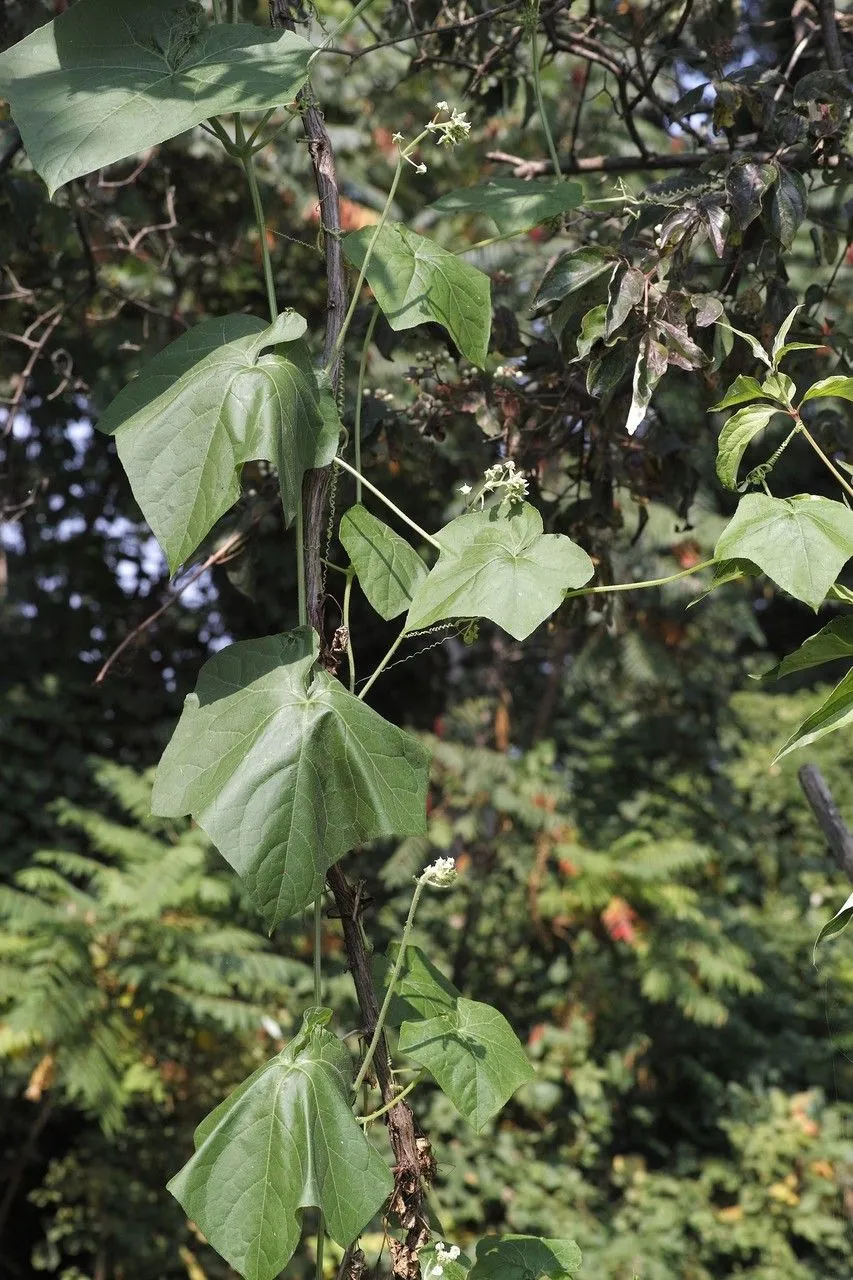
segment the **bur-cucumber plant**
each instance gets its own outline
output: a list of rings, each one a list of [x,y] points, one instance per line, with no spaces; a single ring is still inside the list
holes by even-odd
[[[403,937],[386,957],[369,958],[358,897],[339,864],[348,850],[374,839],[425,832],[429,757],[420,741],[370,708],[367,697],[406,638],[452,620],[472,627],[485,618],[522,642],[572,595],[653,587],[663,582],[589,585],[596,569],[587,552],[565,535],[548,533],[511,458],[490,467],[463,514],[433,533],[422,528],[361,471],[360,412],[367,351],[379,312],[395,331],[438,323],[472,366],[486,365],[491,327],[490,277],[463,258],[390,217],[399,184],[424,172],[431,147],[463,143],[471,127],[462,111],[442,100],[414,138],[395,134],[396,166],[376,225],[341,235],[334,155],[310,82],[311,66],[327,49],[296,33],[288,4],[274,0],[272,29],[233,21],[183,0],[81,0],[0,57],[0,79],[31,162],[52,193],[70,181],[196,127],[208,130],[243,169],[257,225],[268,317],[238,314],[204,320],[156,356],[102,414],[98,426],[112,436],[136,498],[173,572],[191,556],[239,497],[242,464],[263,459],[277,470],[284,521],[295,528],[298,625],[292,632],[231,644],[206,663],[158,768],[152,806],[159,816],[192,816],[239,875],[267,928],[308,910],[314,919],[314,999],[295,1038],[224,1100],[196,1130],[194,1152],[169,1187],[210,1243],[247,1280],[271,1280],[286,1267],[300,1241],[304,1209],[318,1211],[317,1275],[323,1275],[325,1234],[345,1250],[341,1276],[357,1275],[357,1240],[377,1214],[390,1225],[393,1275],[448,1280],[556,1280],[577,1273],[582,1258],[571,1240],[485,1236],[469,1254],[433,1238],[424,1195],[433,1167],[428,1140],[418,1134],[406,1099],[428,1074],[475,1131],[487,1126],[532,1072],[520,1042],[499,1011],[464,996],[408,937],[419,899],[454,882],[455,867],[441,858],[418,877]],[[784,442],[745,480],[763,491],[745,494],[714,552],[715,584],[759,570],[815,609],[825,600],[853,549],[853,514],[844,502],[821,497],[774,498],[767,487],[775,460],[799,436],[815,449],[847,496],[853,488],[810,431],[802,407],[820,395],[853,399],[853,378],[827,378],[800,396],[781,368],[792,314],[769,354],[745,334],[767,371],[764,381],[740,377],[716,408],[737,408],[720,435],[718,477],[733,488],[746,447],[780,413],[792,423]],[[279,311],[254,157],[294,114],[301,117],[320,199],[329,289],[326,332],[321,343],[296,311]],[[582,189],[563,179],[541,92],[536,3],[525,9],[540,119],[557,177],[529,183],[508,179],[446,194],[434,204],[435,215],[486,214],[504,240],[580,205]],[[557,262],[536,296],[541,305],[609,271],[608,301],[583,318],[581,341],[607,341],[650,291],[642,271],[584,249]],[[320,945],[325,897],[334,896],[363,1021],[361,1061],[334,1028],[335,1011],[324,1006]],[[358,502],[340,517],[338,537],[347,555],[343,626],[331,637],[324,629],[321,600],[325,489],[332,468],[356,478]],[[628,430],[638,431],[667,360],[688,368],[698,352],[663,321],[640,349]],[[348,605],[356,582],[381,619],[403,618],[397,638],[372,672],[358,675]],[[361,354],[352,441],[341,426],[347,337],[365,285],[376,302]],[[853,687],[848,678],[785,747],[785,752],[853,718]],[[843,619],[809,640],[787,669],[853,652],[853,629]],[[385,1032],[391,1028],[397,1054],[418,1071],[410,1085],[399,1087]],[[378,1123],[388,1126],[393,1168],[371,1139]],[[341,26],[350,26],[371,1],[361,0]]]

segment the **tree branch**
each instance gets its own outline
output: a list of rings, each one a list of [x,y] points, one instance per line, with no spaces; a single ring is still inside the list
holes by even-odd
[[[814,815],[826,839],[838,867],[849,880],[853,883],[853,835],[842,818],[820,769],[813,764],[805,764],[798,772],[799,781]]]
[[[740,153],[721,149],[686,153],[649,153],[645,156],[613,156],[559,157],[563,174],[653,172],[653,171],[698,169],[715,160],[728,163],[737,158]],[[516,177],[530,178],[554,171],[550,159],[531,160],[501,151],[489,151],[486,159],[497,163],[512,165]],[[785,166],[801,171],[827,167],[823,162],[818,162],[810,151],[801,151],[784,158]],[[853,157],[846,152],[830,158],[829,167],[838,167],[846,170],[853,169]],[[767,162],[780,159],[779,152],[750,153],[749,157],[757,162]]]
[[[845,72],[845,65],[836,18],[836,10],[834,0],[818,0],[818,6],[826,63],[829,70]]]

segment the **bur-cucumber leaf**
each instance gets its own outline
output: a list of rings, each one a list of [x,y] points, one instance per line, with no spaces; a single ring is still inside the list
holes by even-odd
[[[469,1273],[468,1280],[537,1280],[541,1277],[547,1277],[551,1280],[568,1280],[577,1273],[582,1264],[582,1256],[576,1242],[564,1239],[551,1239],[520,1235],[484,1238],[477,1244],[475,1264]]]
[[[341,520],[339,536],[356,572],[360,585],[371,605],[384,620],[391,620],[408,608],[415,593],[427,576],[427,566],[409,543],[361,505],[357,504],[347,510]]]

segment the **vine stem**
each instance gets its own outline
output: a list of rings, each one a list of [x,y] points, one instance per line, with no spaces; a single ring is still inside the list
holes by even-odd
[[[694,575],[702,570],[711,567],[716,563],[716,559],[711,559],[671,575],[651,580],[646,580],[639,582],[603,585],[569,591],[564,598],[567,599],[594,594],[639,590],[662,586],[679,579]]]
[[[221,5],[220,0],[212,0],[212,5],[214,20],[217,23],[222,23],[222,18]]]
[[[347,579],[345,585],[342,612],[342,625],[346,631],[347,637],[347,655],[349,674],[349,693],[355,693],[356,674],[355,659],[351,636],[350,619],[350,607],[352,587],[355,576],[355,571],[351,567],[345,571]]]
[[[428,877],[425,873],[418,879],[404,927],[396,959],[389,979],[385,996],[379,1012],[371,1041],[353,1085],[353,1092],[357,1095],[368,1071],[379,1042],[398,978],[404,962],[405,953],[419,902],[428,881]],[[396,1097],[391,1105],[396,1105]]]
[[[359,366],[354,417],[354,447],[355,465],[357,472],[361,473],[361,427],[363,400],[368,354],[379,312],[378,305],[374,305],[363,343]],[[356,480],[356,503],[362,503],[362,481],[360,473]]]
[[[342,458],[336,457],[335,464],[342,468],[358,480],[379,499],[406,524],[423,539],[440,552],[442,550],[441,545],[436,538],[424,530],[379,489],[374,485],[353,466]]]
[[[844,478],[811,434],[798,414],[797,419],[800,431],[808,442],[811,447],[840,485],[847,495],[853,498],[853,487]]]
[[[365,684],[358,696],[359,700],[364,700],[374,683],[385,669],[405,638],[407,633],[404,627],[398,635],[378,665]]]
[[[247,141],[241,118],[238,113],[235,117],[235,132],[236,142],[249,187],[259,236],[264,276],[271,322],[275,321],[278,313],[271,259],[266,233],[266,226],[263,209],[251,148]]]
[[[381,1117],[405,1098],[422,1080],[426,1073],[425,1069],[420,1069],[414,1078],[397,1094],[389,1101],[373,1112],[365,1116],[356,1117],[359,1124],[366,1125]]]
[[[548,152],[557,178],[561,181],[563,177],[555,144],[545,108],[541,82],[541,70],[537,30],[539,17],[539,0],[536,0],[534,13],[531,23],[531,41],[534,89],[538,110],[546,140]]]

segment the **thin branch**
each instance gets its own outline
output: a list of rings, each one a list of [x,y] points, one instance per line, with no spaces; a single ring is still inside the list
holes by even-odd
[[[511,10],[518,10],[526,0],[510,0],[510,2],[453,23],[413,31],[400,36],[386,39],[354,51],[331,45],[325,52],[347,57],[355,61],[379,49],[413,41],[418,42],[428,36],[453,34],[473,27]]]
[[[741,153],[718,149],[699,152],[679,153],[649,153],[645,156],[614,156],[560,157],[560,164],[563,174],[651,172],[657,170],[697,169],[715,160],[728,163]],[[531,160],[498,150],[487,152],[487,159],[498,163],[512,165],[516,177],[531,178],[553,171],[549,159]],[[853,155],[846,153],[830,157],[828,167],[809,151],[800,151],[784,158],[786,166],[803,172],[814,168],[835,167],[847,170],[853,169]],[[768,162],[780,159],[780,152],[750,153],[750,158],[758,162]]]
[[[839,868],[848,879],[853,883],[853,835],[842,818],[821,770],[813,764],[805,764],[798,772],[799,781],[814,815],[826,839],[832,854]]]
[[[836,17],[836,9],[834,0],[818,0],[818,6],[826,63],[829,70],[839,72],[845,72],[845,64]]]

